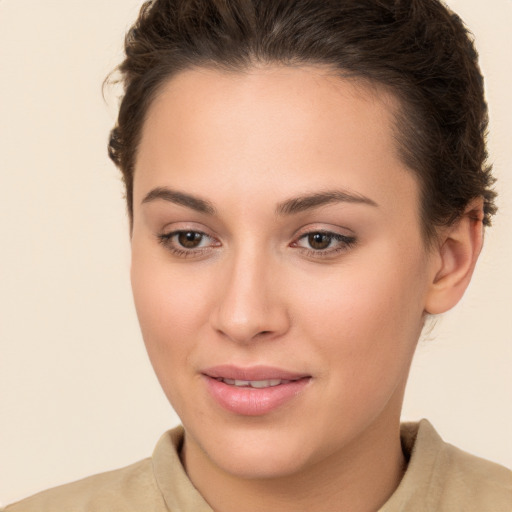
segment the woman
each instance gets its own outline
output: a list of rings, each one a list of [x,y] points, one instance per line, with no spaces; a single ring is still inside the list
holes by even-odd
[[[110,156],[123,172],[131,227],[133,293],[144,339],[155,373],[184,426],[162,436],[152,459],[41,494],[5,510],[238,510],[509,510],[511,503],[511,473],[504,468],[476,458],[443,443],[429,423],[400,425],[400,413],[411,359],[427,316],[445,312],[457,304],[469,283],[482,244],[483,228],[495,213],[493,183],[484,143],[487,115],[476,54],[461,21],[435,0],[402,2],[157,1],[146,4],[126,40],[126,59],[120,67],[126,91],[110,142]]]

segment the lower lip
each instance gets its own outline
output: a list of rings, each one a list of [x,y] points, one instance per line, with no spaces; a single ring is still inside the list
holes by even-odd
[[[229,385],[216,379],[204,375],[206,381],[208,390],[212,396],[220,406],[229,411],[238,414],[248,416],[259,416],[272,412],[293,399],[306,387],[311,378],[304,378],[275,386],[264,388],[240,387]]]

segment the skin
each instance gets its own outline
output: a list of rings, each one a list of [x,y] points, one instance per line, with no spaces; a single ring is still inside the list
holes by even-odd
[[[132,241],[132,284],[137,312],[148,353],[164,391],[184,424],[186,433],[182,459],[189,477],[214,510],[371,511],[382,505],[397,487],[405,468],[399,437],[400,413],[409,367],[427,312],[440,313],[455,305],[467,286],[481,245],[480,201],[457,224],[441,232],[434,250],[427,251],[420,229],[418,182],[398,157],[393,128],[396,100],[385,92],[334,77],[323,68],[266,66],[236,74],[204,69],[185,70],[165,84],[148,111],[136,160]],[[282,407],[260,416],[243,416],[221,408],[207,391],[201,371],[221,363],[240,366],[269,365],[311,376],[305,389]],[[346,200],[347,196],[292,213],[278,210],[289,199],[339,190],[360,200]],[[308,233],[329,232],[346,238],[331,238],[326,249],[313,248]],[[197,249],[183,247],[183,237],[168,235],[179,230],[202,233]],[[215,212],[203,211],[182,196],[150,192],[164,188],[206,201]]]

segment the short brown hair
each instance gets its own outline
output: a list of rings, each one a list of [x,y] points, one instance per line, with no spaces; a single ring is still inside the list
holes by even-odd
[[[137,150],[146,113],[157,91],[164,83],[181,70],[204,66],[243,71],[258,63],[290,65],[301,64],[324,64],[341,75],[354,77],[388,88],[399,100],[401,108],[396,117],[397,140],[401,158],[419,178],[421,193],[421,211],[423,230],[427,241],[432,240],[438,226],[449,224],[459,217],[473,198],[482,197],[484,201],[484,224],[488,225],[496,210],[491,167],[488,163],[485,141],[488,119],[482,79],[472,38],[459,17],[438,0],[150,0],[143,4],[138,19],[126,35],[125,44],[126,57],[119,67],[124,90],[117,123],[110,135],[109,156],[123,172],[128,210],[131,218],[134,167]]]

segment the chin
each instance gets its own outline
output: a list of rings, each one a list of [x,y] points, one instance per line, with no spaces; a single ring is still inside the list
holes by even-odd
[[[211,454],[217,458],[213,462],[225,472],[237,478],[250,479],[274,479],[285,478],[298,473],[305,467],[306,463],[297,453],[295,449],[284,450],[281,448],[269,447],[265,450],[230,450],[226,453],[220,454]]]
[[[234,477],[248,479],[269,479],[282,478],[298,473],[307,465],[310,458],[309,450],[310,446],[305,445],[303,437],[292,431],[285,428],[277,429],[270,426],[259,425],[259,428],[221,428],[216,432],[210,431],[204,435],[193,436],[193,443],[197,444],[213,466]]]

